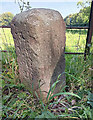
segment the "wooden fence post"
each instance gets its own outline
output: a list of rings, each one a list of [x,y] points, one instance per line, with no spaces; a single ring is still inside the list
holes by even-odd
[[[84,60],[86,60],[86,55],[89,54],[91,45],[91,41],[93,32],[93,0],[91,3],[91,9],[90,13],[89,26],[87,36],[86,43],[84,56]]]

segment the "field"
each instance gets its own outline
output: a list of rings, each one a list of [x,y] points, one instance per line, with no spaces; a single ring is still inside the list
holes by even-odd
[[[10,46],[10,45],[14,46],[14,43],[13,38],[11,33],[11,29],[9,28],[2,28],[4,29],[0,28],[0,40],[1,38],[0,43],[0,48],[2,48],[4,50],[7,45]]]
[[[2,86],[0,84],[0,87],[2,87],[2,114],[3,119],[12,118],[16,119],[19,118],[27,119],[30,118],[47,118],[45,119],[54,118],[58,118],[71,119],[69,118],[76,119],[92,119],[93,113],[93,96],[91,92],[91,79],[92,81],[91,74],[91,69],[90,71],[91,65],[91,55],[87,56],[87,58],[85,62],[84,60],[84,56],[82,55],[65,55],[66,65],[65,69],[66,81],[67,85],[62,89],[61,93],[57,95],[52,99],[46,103],[44,104],[40,98],[38,101],[33,97],[32,92],[27,90],[23,84],[21,84],[18,75],[18,65],[16,60],[16,56],[15,52],[13,39],[10,33],[10,29],[0,29],[0,38],[2,41],[2,43],[0,39],[0,47],[3,50],[11,51],[6,53],[2,53],[2,71],[3,69],[2,76]],[[66,46],[65,51],[68,52],[84,52],[85,45],[87,33],[87,30],[67,30],[66,33]],[[59,95],[63,95],[63,100],[62,98],[59,102]]]
[[[87,32],[87,30],[67,30],[66,35],[66,51],[75,52],[84,52],[86,40]],[[0,38],[3,40],[1,41],[0,42],[1,47],[2,45],[2,49],[6,49],[4,48],[6,43],[6,45],[10,45],[14,46],[14,42],[11,34],[11,29],[9,28],[2,28],[4,29],[0,29],[0,34],[1,32]]]

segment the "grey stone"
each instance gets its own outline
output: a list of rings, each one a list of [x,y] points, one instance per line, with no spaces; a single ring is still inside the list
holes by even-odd
[[[35,90],[40,98],[40,93],[39,86],[40,84],[41,94],[42,92],[42,97],[45,99],[49,90],[51,85],[57,80],[58,75],[64,72],[65,68],[64,50],[65,44],[65,24],[63,19],[60,13],[57,11],[49,9],[37,8],[39,9],[32,9],[21,13],[16,15],[12,21],[11,26],[11,30],[14,40],[17,57],[17,59],[19,67],[19,73],[21,82],[30,90],[33,91],[33,92],[35,96]],[[62,87],[66,84],[65,81],[65,76],[64,74],[60,77],[60,81],[57,85],[54,92],[55,93],[59,92]]]

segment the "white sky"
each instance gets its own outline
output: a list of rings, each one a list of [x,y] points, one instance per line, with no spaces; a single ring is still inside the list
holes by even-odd
[[[24,1],[29,1],[29,2],[77,2],[80,1],[80,0],[24,0]],[[0,0],[0,2],[14,2],[14,1],[18,1],[18,0]],[[82,0],[81,0],[82,1]],[[84,1],[84,0],[83,1]]]

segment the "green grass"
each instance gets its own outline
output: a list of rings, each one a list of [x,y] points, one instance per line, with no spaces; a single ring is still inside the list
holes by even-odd
[[[2,105],[2,115],[3,119],[8,119],[10,118],[15,119],[19,118],[28,119],[28,115],[30,119],[31,118],[47,118],[45,119],[52,118],[62,118],[66,119],[68,116],[69,120],[70,118],[77,119],[92,119],[93,113],[93,102],[92,98],[93,94],[91,94],[91,70],[90,72],[91,64],[91,55],[87,56],[87,60],[85,62],[84,60],[84,56],[82,55],[65,55],[66,64],[65,71],[67,87],[66,85],[64,88],[62,88],[61,92],[53,96],[51,95],[48,102],[44,104],[41,99],[38,98],[38,100],[34,98],[32,93],[26,89],[24,85],[20,82],[19,78],[18,65],[16,60],[16,56],[14,46],[13,39],[10,33],[10,29],[4,29],[4,31],[1,31],[2,41],[2,49],[5,49],[9,51],[6,53],[2,53],[2,67],[3,71],[2,76],[2,93],[3,95],[2,100],[3,98]],[[66,41],[66,46],[73,46],[77,45],[77,42],[79,38],[79,32],[81,32],[80,38],[79,45],[80,46],[85,46],[86,35],[86,31],[83,30],[82,32],[77,30],[75,31],[68,30],[66,33],[67,40]],[[73,47],[66,47],[66,51],[69,52],[77,52],[77,48]],[[53,91],[58,81],[56,81],[51,88],[47,97],[49,97],[50,91]],[[61,95],[65,96],[59,102],[59,96]],[[84,52],[84,47],[82,49],[78,49],[79,52]],[[5,34],[6,36],[8,38],[5,38]],[[7,43],[8,44],[10,45],[8,47]],[[57,76],[60,77],[60,76],[61,75]]]
[[[84,52],[86,42],[87,30],[67,30],[66,33],[66,51],[69,52]]]
[[[11,33],[11,29],[9,28],[0,28],[0,49],[1,47],[3,51],[5,49],[7,45],[10,46],[14,46],[14,41]]]

